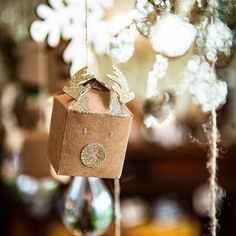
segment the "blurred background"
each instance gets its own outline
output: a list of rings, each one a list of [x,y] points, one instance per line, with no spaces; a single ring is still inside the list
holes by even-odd
[[[38,4],[48,2],[41,0],[0,0],[0,95],[1,99],[0,114],[0,162],[1,166],[0,195],[0,222],[1,236],[67,236],[71,235],[62,222],[63,215],[62,206],[66,191],[72,180],[65,176],[57,176],[51,167],[47,157],[48,130],[52,106],[52,95],[61,93],[64,85],[68,83],[70,77],[71,63],[65,63],[65,51],[69,54],[72,39],[60,38],[59,42],[50,46],[46,43],[37,43],[31,39],[29,31],[31,23],[38,18],[35,9]],[[178,236],[199,236],[208,234],[210,199],[208,183],[208,172],[206,166],[208,153],[206,132],[209,116],[193,103],[188,95],[171,99],[171,117],[160,124],[148,129],[143,125],[146,78],[155,58],[150,42],[145,37],[137,35],[135,42],[135,54],[128,62],[119,66],[126,76],[131,89],[137,97],[127,105],[134,115],[134,119],[127,152],[121,183],[122,236],[129,236]],[[227,102],[218,112],[219,129],[221,134],[218,179],[220,187],[218,194],[222,197],[218,202],[219,235],[235,236],[236,232],[235,220],[236,215],[236,103],[235,56],[233,56],[227,67],[217,72],[228,82],[229,95]],[[90,69],[98,76],[102,76],[111,71],[111,58],[100,51],[106,39],[104,35],[96,39],[96,34],[91,33],[99,25],[89,25],[90,39],[97,47],[91,51]],[[116,0],[109,5],[104,14],[104,22],[112,22],[113,34],[118,32],[129,19],[129,13],[135,4],[135,0]],[[162,89],[172,91],[179,80],[181,71],[192,54],[192,50],[180,58],[171,60],[165,83],[161,84]],[[80,61],[84,60],[84,49],[80,47],[74,56]],[[114,195],[113,180],[104,180],[108,189]],[[114,225],[113,223],[104,235],[114,235]],[[234,23],[229,26],[235,28]]]

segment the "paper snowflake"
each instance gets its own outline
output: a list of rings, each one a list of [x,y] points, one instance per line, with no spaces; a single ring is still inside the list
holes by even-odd
[[[54,47],[58,46],[61,38],[69,41],[68,45],[63,54],[64,61],[71,64],[70,72],[73,74],[80,68],[84,66],[85,62],[85,47],[86,49],[85,40],[85,3],[81,0],[49,0],[49,5],[41,4],[37,7],[36,12],[40,19],[33,22],[30,29],[30,33],[33,39],[37,42],[47,42],[49,46]],[[96,53],[101,55],[107,53],[109,48],[111,26],[108,21],[103,21],[105,10],[113,5],[113,0],[87,0],[88,12],[88,41],[90,46],[88,52],[88,57],[91,63],[96,59],[92,51],[92,46]]]

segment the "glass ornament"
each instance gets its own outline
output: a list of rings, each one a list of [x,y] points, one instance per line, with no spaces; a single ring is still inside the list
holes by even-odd
[[[101,235],[109,226],[112,220],[113,214],[113,203],[112,198],[105,185],[101,179],[93,177],[75,177],[69,189],[65,196],[64,210],[63,215],[63,220],[67,228],[71,231],[73,235],[78,236],[94,236]]]
[[[24,174],[21,174],[21,166],[20,159],[18,154],[11,154],[3,159],[3,162],[1,168],[1,177],[2,181],[7,188],[7,192],[13,201],[20,201],[20,202],[27,213],[32,217],[36,219],[41,219],[47,217],[53,205],[53,200],[57,191],[59,186],[58,182],[53,179],[49,176],[41,179],[38,179],[32,176]]]
[[[37,219],[41,219],[47,216],[52,208],[53,204],[53,200],[56,193],[58,189],[58,183],[54,180],[51,178],[46,178],[39,180],[33,177],[26,175],[19,175],[16,180],[16,188],[18,192],[20,198],[24,204],[26,211],[33,217]]]
[[[172,110],[170,98],[168,93],[164,92],[166,93],[161,94],[157,94],[159,95],[153,97],[146,100],[143,106],[143,111],[146,116],[150,115],[154,117],[159,122],[163,122],[170,114]]]
[[[133,10],[134,22],[138,31],[144,36],[148,37],[150,33],[151,28],[155,23],[156,22],[158,17],[165,13],[170,11],[171,7],[171,4],[169,0],[137,0],[135,4],[135,9]]]

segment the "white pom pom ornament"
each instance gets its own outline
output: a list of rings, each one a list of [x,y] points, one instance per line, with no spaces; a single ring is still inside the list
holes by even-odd
[[[156,52],[164,55],[168,57],[177,57],[182,56],[189,50],[195,39],[196,35],[196,30],[192,25],[182,18],[176,15],[172,14],[168,14],[162,17],[161,17],[159,21],[152,27],[150,35],[151,42],[153,47]]]

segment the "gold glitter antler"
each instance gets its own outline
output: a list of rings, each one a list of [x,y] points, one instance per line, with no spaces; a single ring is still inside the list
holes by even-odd
[[[129,91],[129,87],[126,79],[122,72],[117,68],[113,66],[113,74],[107,74],[106,81],[105,79],[105,84],[110,88],[114,90],[118,95],[120,99],[121,103],[125,104],[130,101],[135,97],[133,92],[131,92]]]
[[[88,68],[87,66],[81,69],[73,75],[71,81],[70,85],[72,86],[77,85],[75,86],[83,84],[94,78],[94,75],[91,75],[87,73]]]
[[[87,73],[88,67],[86,66],[74,74],[70,82],[70,86],[64,86],[63,91],[72,97],[77,100],[90,88],[90,85],[88,84],[84,86],[85,83],[94,78],[94,75],[91,75]]]

